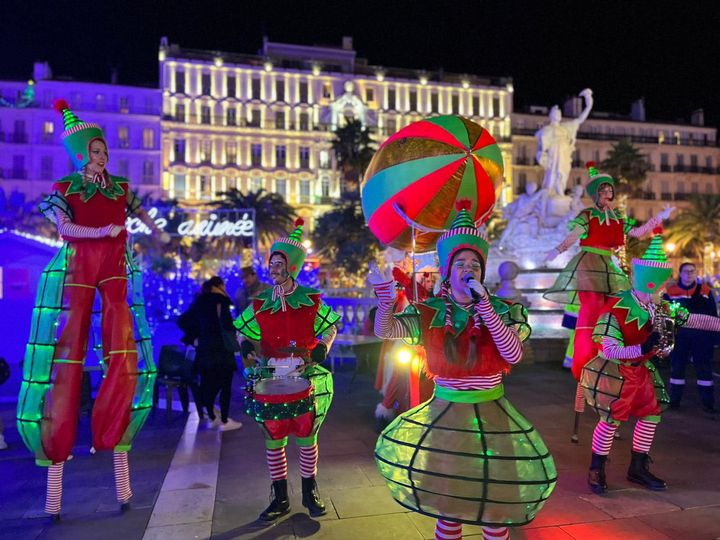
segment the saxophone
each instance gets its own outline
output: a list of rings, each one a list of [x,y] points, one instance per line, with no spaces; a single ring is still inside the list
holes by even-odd
[[[676,327],[675,322],[675,318],[671,311],[671,307],[668,302],[660,301],[656,306],[653,327],[654,331],[658,333],[660,337],[657,349],[656,356],[660,358],[664,358],[668,357],[674,348],[675,340],[675,333]]]

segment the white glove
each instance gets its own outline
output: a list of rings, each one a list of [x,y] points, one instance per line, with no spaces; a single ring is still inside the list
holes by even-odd
[[[368,284],[373,287],[393,281],[393,279],[390,272],[381,270],[373,260],[369,264],[369,269],[367,279]]]
[[[658,218],[661,222],[667,220],[674,211],[676,209],[674,206],[666,205],[663,209],[657,216]]]
[[[124,227],[117,225],[109,225],[107,228],[107,236],[114,238],[118,236],[124,229]]]
[[[488,292],[484,285],[479,281],[475,279],[471,279],[467,284],[469,288],[473,291],[475,291],[481,300],[486,300],[489,296]]]

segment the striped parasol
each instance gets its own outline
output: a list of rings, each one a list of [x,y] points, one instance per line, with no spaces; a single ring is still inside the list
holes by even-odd
[[[440,231],[448,228],[456,216],[455,202],[459,199],[471,200],[470,214],[477,224],[484,223],[492,211],[503,176],[503,161],[500,149],[492,135],[480,125],[460,116],[440,116],[416,122],[405,127],[386,140],[375,154],[366,172],[362,185],[362,207],[369,228],[382,243],[400,249],[410,249],[412,242],[412,226],[422,232],[416,236],[416,252],[432,251]]]

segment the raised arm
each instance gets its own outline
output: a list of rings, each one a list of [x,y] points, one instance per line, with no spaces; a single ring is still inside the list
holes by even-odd
[[[149,228],[153,235],[157,236],[163,243],[167,243],[171,240],[169,234],[159,228],[153,219],[142,206],[140,198],[132,191],[128,188],[127,193],[127,201],[128,213],[137,217],[145,225]]]
[[[666,205],[664,209],[658,214],[649,219],[646,223],[641,226],[632,228],[627,234],[635,238],[640,238],[653,231],[657,227],[662,225],[663,221],[667,220],[675,208],[668,205]]]

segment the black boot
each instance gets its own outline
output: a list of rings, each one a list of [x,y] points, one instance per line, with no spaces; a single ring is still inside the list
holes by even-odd
[[[710,414],[714,414],[717,412],[715,408],[714,391],[714,386],[710,385],[708,386],[698,384],[697,386],[703,412]]]
[[[290,505],[287,490],[287,479],[272,482],[271,495],[273,498],[270,504],[259,516],[259,520],[264,521],[274,521],[290,512]]]
[[[588,474],[588,483],[593,493],[598,494],[602,494],[607,491],[607,487],[605,471],[605,464],[607,460],[607,456],[594,453],[592,453],[591,465]]]
[[[310,516],[315,517],[323,515],[327,512],[324,504],[318,495],[317,488],[317,484],[314,477],[309,478],[302,478],[302,505],[308,508]]]
[[[657,491],[665,490],[667,486],[665,481],[654,476],[649,470],[649,463],[651,460],[648,454],[643,452],[638,452],[632,451],[631,454],[632,455],[631,462],[627,475],[628,480],[642,485],[650,490]]]
[[[676,410],[680,408],[680,404],[682,397],[684,389],[685,384],[675,384],[671,382],[669,386],[670,409]]]

